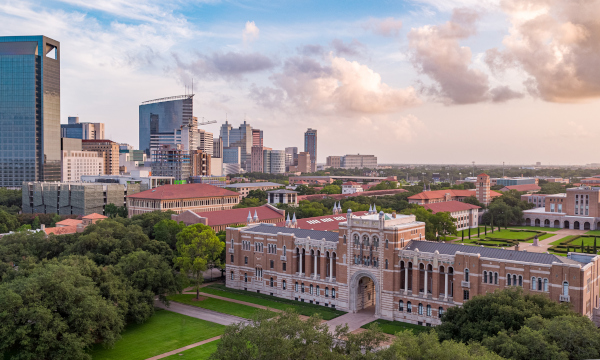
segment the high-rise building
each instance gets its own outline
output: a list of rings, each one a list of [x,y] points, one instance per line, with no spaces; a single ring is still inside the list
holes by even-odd
[[[105,139],[105,123],[99,123],[79,122],[79,117],[68,117],[68,124],[61,124],[61,137],[66,138],[72,138],[85,140],[92,139]]]
[[[317,130],[309,128],[304,135],[304,151],[309,153],[311,162],[311,172],[316,172],[317,152]]]
[[[263,151],[263,172],[266,173],[277,174],[281,174],[285,173],[285,150],[273,150],[266,148]]]
[[[297,168],[296,170],[303,173],[307,173],[311,172],[312,166],[311,158],[309,153],[307,152],[301,152],[298,156],[298,163]]]
[[[184,150],[182,145],[161,145],[152,155],[153,161],[151,167],[153,176],[171,176],[175,178],[175,183],[177,184],[186,183],[188,179],[192,174],[192,163],[190,153],[186,150]]]
[[[193,94],[189,95],[182,95],[146,101],[139,106],[139,149],[144,151],[150,157],[152,153],[151,148],[151,142],[154,141],[157,145],[170,144],[177,145],[168,141],[168,139],[186,135],[188,143],[183,145],[185,150],[190,150],[190,140],[194,142],[194,136],[189,134],[181,134],[185,132],[192,132],[197,129],[197,119],[193,119]],[[179,129],[179,135],[176,134]]]
[[[251,158],[251,172],[263,172],[264,170],[263,160],[264,161],[263,155],[263,151],[266,150],[271,150],[271,148],[269,148],[262,146],[254,146],[252,147]]]
[[[62,168],[61,181],[66,182],[79,182],[82,175],[100,175],[104,174],[104,157],[102,153],[91,151],[85,151],[63,150],[62,153]]]
[[[191,165],[192,169],[191,170],[191,176],[211,176],[211,155],[200,150],[190,150]]]
[[[221,129],[220,136],[223,141],[223,147],[239,147],[241,155],[240,163],[242,168],[246,171],[251,171],[251,150],[253,142],[253,135],[251,126],[244,121],[244,122],[239,128],[235,129],[226,121],[226,123],[222,125]],[[224,163],[228,162],[224,159]]]
[[[341,156],[328,156],[326,159],[326,167],[336,168],[340,168],[341,166]]]
[[[223,163],[232,164],[241,164],[242,155],[240,147],[224,147],[223,150]]]
[[[214,139],[213,140],[213,152],[212,157],[215,158],[222,158],[223,150],[223,142],[221,138],[219,137]]]
[[[373,155],[364,155],[359,154],[355,155],[345,155],[341,160],[341,168],[352,169],[358,168],[359,169],[367,168],[372,169],[377,168],[377,158]]]
[[[252,146],[263,146],[263,131],[258,129],[252,129],[252,136],[253,140],[252,142]]]
[[[213,133],[205,131],[206,130],[201,129],[197,129],[197,131],[199,135],[199,144],[197,148],[193,148],[192,150],[196,150],[196,149],[200,150],[209,155],[213,156],[214,152],[213,148],[214,144]]]
[[[292,155],[291,156],[292,158],[290,163],[285,165],[287,166],[291,166],[298,165],[298,148],[296,147],[286,147],[285,150],[286,154]]]
[[[104,140],[82,140],[82,150],[99,152],[103,154],[104,162],[104,175],[119,175],[119,143],[109,140]]]
[[[0,38],[0,187],[20,187],[23,181],[59,181],[61,176],[60,109],[60,43],[45,36],[9,36]]]
[[[491,194],[490,190],[491,186],[490,187],[491,181],[490,176],[484,173],[478,175],[476,185],[476,196],[478,201],[484,205],[489,205],[491,201]]]

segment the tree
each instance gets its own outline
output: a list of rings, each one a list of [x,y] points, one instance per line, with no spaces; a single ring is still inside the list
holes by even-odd
[[[19,228],[20,224],[17,217],[5,211],[1,210],[0,211],[0,234],[7,233],[11,231],[13,231]]]
[[[183,222],[179,222],[172,220],[164,219],[154,225],[154,230],[153,234],[155,239],[166,243],[174,250],[176,249],[177,237],[176,239],[177,234],[185,228],[185,224]]]
[[[128,212],[126,207],[125,206],[117,207],[114,203],[110,203],[105,206],[105,214],[109,217],[113,218],[118,216],[121,217],[125,218],[128,216]]]
[[[331,184],[329,185],[324,186],[320,193],[325,194],[341,194],[342,192],[341,186]]]
[[[52,224],[49,226],[54,227],[55,227],[57,222],[60,222],[62,219],[60,215],[56,214],[54,214],[54,216],[52,218]]]
[[[449,212],[439,212],[430,216],[429,221],[431,224],[435,233],[443,236],[444,240],[446,240],[446,235],[451,234],[457,234],[457,231],[455,223],[457,221],[451,216]]]
[[[244,197],[239,203],[234,206],[234,208],[241,208],[256,207],[264,205],[268,201],[264,200],[259,200],[258,198],[252,197]]]
[[[76,268],[57,264],[48,264],[35,267],[32,271],[20,272],[13,280],[0,283],[0,353],[14,353],[18,359],[92,359],[86,351],[95,343],[100,341],[106,346],[112,346],[119,338],[125,324],[118,314],[117,309],[112,303],[101,296],[98,289],[90,278],[82,275]]]
[[[250,190],[246,198],[253,198],[257,199],[261,202],[266,202],[267,198],[267,195],[266,191],[258,189],[259,190]]]
[[[316,189],[315,191],[314,187],[309,187],[305,185],[297,185],[296,189],[294,190],[298,192],[298,195],[311,195],[316,194]]]
[[[175,259],[175,264],[183,273],[192,275],[198,299],[200,287],[203,281],[203,272],[210,266],[220,265],[220,255],[225,245],[219,239],[211,228],[203,224],[194,224],[183,229],[177,236],[177,245],[178,255]]]
[[[466,203],[481,207],[481,208],[485,208],[485,205],[479,202],[477,198],[473,195],[470,196],[463,199],[464,204],[465,203]]]
[[[41,225],[39,216],[36,216],[33,221],[32,225],[32,229],[39,229]]]

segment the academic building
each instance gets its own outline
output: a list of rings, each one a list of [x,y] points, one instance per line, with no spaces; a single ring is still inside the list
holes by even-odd
[[[228,248],[226,270],[228,287],[267,294],[293,300],[321,305],[351,312],[370,311],[380,318],[430,326],[441,324],[440,318],[449,307],[460,306],[474,296],[513,286],[522,287],[526,293],[541,293],[558,302],[571,302],[573,310],[597,320],[598,314],[598,256],[574,253],[564,257],[548,254],[424,241],[425,223],[416,221],[415,216],[369,212],[358,217],[350,211],[339,224],[339,232],[300,229],[292,227],[278,227],[271,224],[252,224],[245,228],[227,228]]]

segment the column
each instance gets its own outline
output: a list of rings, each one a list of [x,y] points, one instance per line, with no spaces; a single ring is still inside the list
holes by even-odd
[[[425,266],[424,273],[424,296],[427,297],[428,291],[428,283],[427,270],[427,266]]]
[[[302,249],[300,249],[299,256],[300,257],[299,264],[299,271],[298,269],[299,274],[302,274],[303,258],[304,257],[302,253]]]
[[[405,262],[405,283],[404,294],[407,295],[408,291],[408,271],[407,262]]]
[[[332,282],[333,280],[333,258],[331,254],[330,255],[329,259],[330,263],[329,265],[330,271],[330,276],[329,281]]]
[[[444,300],[447,301],[448,297],[448,273],[447,269],[443,269],[445,270],[445,279],[444,296]]]
[[[316,279],[318,275],[317,272],[317,256],[318,256],[316,251],[315,251],[313,256],[314,270],[314,278]]]

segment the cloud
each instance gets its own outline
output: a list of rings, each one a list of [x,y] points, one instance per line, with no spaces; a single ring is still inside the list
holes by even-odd
[[[490,90],[491,101],[498,103],[505,102],[509,100],[523,98],[525,94],[518,92],[511,89],[507,86],[500,86]]]
[[[354,39],[346,45],[341,39],[335,39],[331,41],[331,46],[336,56],[359,56],[363,55],[366,50],[366,46],[358,41],[359,40]]]
[[[402,21],[393,17],[383,18],[384,19],[370,18],[363,26],[364,29],[370,30],[379,35],[390,37],[395,37],[399,36],[400,31],[402,27]]]
[[[266,56],[258,53],[242,53],[228,52],[226,53],[214,53],[208,56],[200,55],[194,60],[190,62],[183,61],[177,54],[173,54],[176,64],[176,71],[185,82],[189,82],[189,77],[192,75],[198,78],[202,78],[210,80],[222,79],[231,80],[240,80],[247,74],[259,72],[273,68],[275,64],[273,60]]]
[[[509,16],[511,23],[509,34],[503,40],[504,49],[490,49],[486,55],[486,61],[492,70],[498,72],[514,68],[522,69],[529,77],[524,83],[531,95],[552,102],[571,102],[600,97],[600,23],[600,1],[596,0],[583,1],[565,0],[507,0],[502,3],[502,8]]]
[[[290,107],[294,109],[317,114],[366,114],[389,113],[421,103],[418,98],[413,88],[395,89],[382,82],[380,75],[364,65],[330,54],[329,59],[329,64],[324,65],[313,59],[305,57],[296,57],[288,59],[283,66],[283,71],[272,75],[271,79],[275,87],[267,88],[255,86],[251,89],[250,96],[262,106],[283,108]]]
[[[245,27],[243,31],[243,39],[245,43],[247,42],[251,42],[257,40],[259,36],[259,29],[256,25],[254,21],[250,22],[251,21],[247,21],[245,25]]]
[[[310,45],[305,45],[297,48],[298,53],[302,54],[300,55],[311,56],[322,55],[325,53],[325,49],[320,45],[314,45],[308,44]]]

